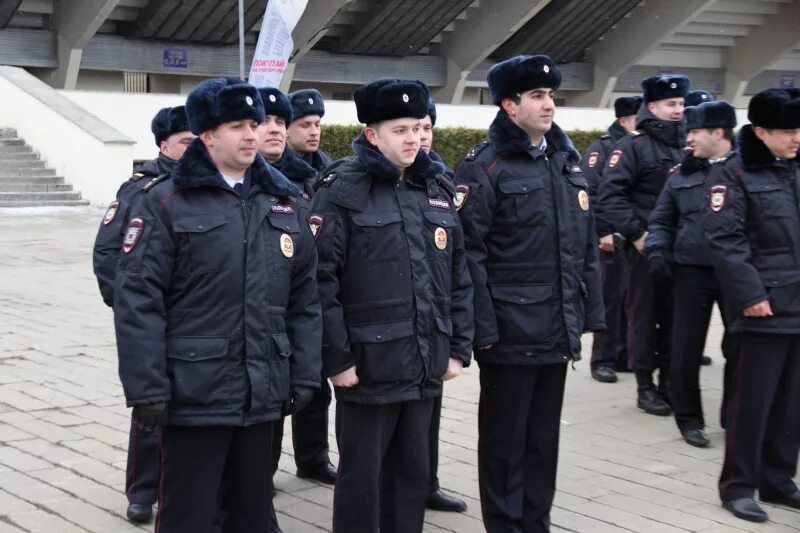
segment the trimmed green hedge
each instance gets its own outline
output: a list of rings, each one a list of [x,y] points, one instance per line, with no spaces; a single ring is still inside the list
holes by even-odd
[[[433,148],[451,168],[476,143],[486,138],[487,130],[466,128],[435,128]],[[361,126],[325,125],[321,137],[321,148],[335,160],[352,154],[351,141],[363,130]],[[567,132],[581,155],[591,143],[606,132],[597,130],[591,131],[576,130],[576,131]]]

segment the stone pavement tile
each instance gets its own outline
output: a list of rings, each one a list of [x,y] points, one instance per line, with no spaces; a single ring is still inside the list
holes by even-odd
[[[120,430],[104,425],[93,423],[83,425],[74,427],[73,430],[77,433],[87,437],[90,437],[111,446],[126,448],[129,440],[129,432]]]
[[[590,502],[568,508],[575,513],[605,521],[617,526],[625,528],[634,531],[639,531],[651,533],[682,533],[687,531],[660,521],[656,521],[632,511],[637,511],[634,509],[628,511],[595,502]]]
[[[787,533],[800,531],[800,520],[791,520],[792,524],[788,525],[774,521],[777,519],[785,519],[785,517],[776,516],[772,517],[770,522],[759,524],[748,522],[737,518],[724,508],[718,502],[715,504],[700,504],[684,508],[682,511],[691,514],[705,518],[711,521],[717,522],[723,525],[754,533]]]
[[[87,438],[85,439],[65,442],[61,445],[76,452],[90,455],[94,458],[108,464],[115,465],[122,461],[126,461],[127,439],[122,447],[113,447],[93,439]]]
[[[21,529],[10,523],[9,519],[3,518],[5,517],[0,517],[0,533],[25,533],[25,530]]]
[[[107,464],[97,460],[92,457],[83,457],[79,459],[66,461],[62,466],[74,471],[99,483],[109,485],[118,482],[119,479],[124,479],[124,470]]]
[[[558,507],[554,507],[551,516],[551,520],[554,525],[569,531],[583,533],[628,533],[632,531],[638,531],[617,526],[606,521],[600,520],[566,509]],[[646,533],[644,530],[636,533]]]
[[[447,531],[459,532],[463,533],[470,532],[478,532],[483,531],[482,522],[480,518],[467,514],[452,513],[427,510],[425,516],[425,524],[431,524]]]
[[[53,465],[34,456],[11,446],[0,443],[0,463],[7,466],[12,469],[25,472],[44,469],[51,468]]]
[[[4,490],[0,490],[0,516],[5,515],[22,512],[27,512],[35,510],[35,507],[29,503],[9,493]],[[7,486],[8,490],[12,490],[12,488]]]
[[[59,500],[51,501],[41,505],[42,508],[50,511],[92,532],[121,532],[130,530],[132,527],[126,519],[119,515],[116,515],[75,498]]]
[[[60,516],[41,510],[31,511],[33,512],[19,513],[10,516],[9,519],[31,533],[86,533],[88,530],[67,522]]]
[[[277,514],[279,525],[285,533],[318,533],[328,531],[312,524],[307,523],[280,512]]]
[[[64,427],[69,427],[86,424],[86,423],[91,422],[84,418],[71,414],[65,412],[60,409],[56,409],[51,412],[37,412],[37,415],[43,420],[52,424]]]
[[[10,422],[17,428],[33,435],[52,442],[56,442],[81,439],[83,437],[71,429],[66,428],[37,419],[27,420],[28,421]]]
[[[82,459],[85,455],[71,450],[57,443],[53,443],[42,439],[31,439],[29,440],[13,442],[9,444],[20,450],[57,465],[62,465]]]
[[[0,486],[13,493],[14,496],[34,505],[51,500],[62,499],[69,497],[69,495],[52,485],[20,472],[10,471],[5,472],[0,472]]]
[[[597,503],[625,511],[635,512],[644,517],[666,524],[670,524],[683,530],[690,531],[698,531],[719,525],[714,522],[695,516],[682,513],[676,513],[674,509],[660,505],[658,501],[650,501],[621,494],[611,494],[594,499]]]
[[[23,440],[28,439],[33,436],[22,431],[17,428],[5,423],[0,423],[0,442],[9,442],[19,440]]]
[[[0,397],[4,403],[12,407],[21,411],[33,411],[39,409],[46,409],[52,406],[44,402],[12,388],[19,384],[16,383],[0,386]]]

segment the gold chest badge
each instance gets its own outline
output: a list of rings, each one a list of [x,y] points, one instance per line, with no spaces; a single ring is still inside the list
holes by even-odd
[[[292,258],[294,254],[294,244],[292,238],[287,234],[283,234],[280,238],[280,245],[281,251],[286,258]]]
[[[446,249],[447,245],[448,239],[447,233],[445,229],[439,226],[435,231],[434,235],[434,239],[435,245],[437,249],[442,250]]]

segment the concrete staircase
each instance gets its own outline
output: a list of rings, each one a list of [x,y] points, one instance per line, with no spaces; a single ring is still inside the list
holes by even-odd
[[[89,205],[88,201],[82,199],[80,193],[73,191],[72,185],[65,183],[64,178],[56,176],[55,170],[49,168],[23,139],[18,138],[16,130],[7,128],[0,128],[0,207],[68,206],[76,206]]]

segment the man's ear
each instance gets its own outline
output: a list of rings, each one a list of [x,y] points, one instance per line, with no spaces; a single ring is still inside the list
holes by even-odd
[[[377,145],[377,136],[378,136],[376,127],[371,126],[367,126],[364,131],[365,137],[369,143],[375,146]]]
[[[205,146],[211,146],[213,143],[213,136],[214,130],[206,130],[208,131],[201,132],[198,136]]]
[[[757,138],[763,142],[766,135],[766,129],[760,126],[754,126],[752,129]]]
[[[503,98],[501,101],[501,108],[505,111],[507,115],[512,116],[516,116],[516,109],[517,105],[512,99],[508,98]]]

